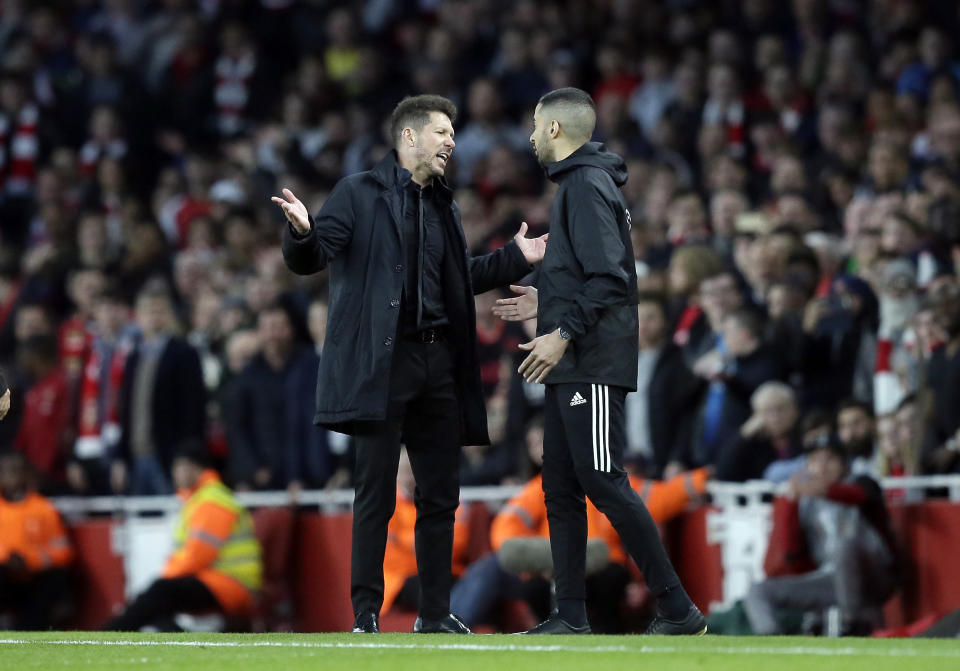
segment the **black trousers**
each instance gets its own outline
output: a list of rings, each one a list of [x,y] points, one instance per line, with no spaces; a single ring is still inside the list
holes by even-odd
[[[459,499],[460,422],[450,346],[444,342],[423,343],[398,338],[392,364],[386,420],[372,424],[357,436],[354,479],[355,493],[353,525],[351,595],[355,614],[370,610],[379,613],[383,600],[383,564],[388,524],[396,506],[396,482],[401,442],[406,444],[416,483],[414,498],[417,511],[415,544],[420,582],[420,614],[426,619],[441,619],[449,613],[449,595],[453,580],[451,571],[454,521]]]
[[[0,570],[0,611],[9,608],[14,610],[14,628],[18,630],[42,630],[64,626],[63,615],[71,613],[73,602],[73,576],[68,569],[49,569],[24,578],[12,575],[8,571]]]
[[[543,481],[550,533],[557,599],[585,599],[585,558],[587,531],[585,495],[607,516],[640,569],[651,592],[658,596],[681,584],[662,544],[657,528],[638,493],[632,489],[621,463],[626,443],[624,410],[625,388],[585,383],[547,385],[545,395]]]
[[[119,615],[113,618],[103,625],[102,630],[109,631],[138,631],[143,627],[149,625],[157,626],[162,630],[170,630],[173,616],[177,613],[184,612],[212,610],[220,610],[220,605],[207,587],[196,577],[189,576],[177,578],[162,578],[155,581],[147,590],[142,593]]]

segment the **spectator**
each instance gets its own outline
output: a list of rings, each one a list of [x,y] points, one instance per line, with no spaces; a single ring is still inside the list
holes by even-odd
[[[183,503],[174,532],[175,550],[166,561],[161,577],[156,580],[118,615],[103,625],[103,629],[111,631],[137,631],[148,625],[164,631],[178,631],[173,618],[177,613],[215,610],[234,618],[249,616],[254,603],[254,595],[261,585],[262,568],[261,547],[254,534],[253,522],[249,512],[236,501],[232,491],[223,484],[216,472],[209,468],[209,459],[202,443],[189,439],[178,444],[172,467],[173,479]]]
[[[854,475],[867,474],[875,474],[875,442],[875,418],[871,405],[852,399],[848,399],[839,403],[836,414],[837,438],[841,447],[845,450],[851,471]]]
[[[946,473],[957,472],[960,467],[960,415],[956,411],[960,389],[960,287],[951,283],[934,294],[936,317],[944,331],[945,342],[934,350],[928,368],[927,384],[933,396],[931,415],[927,423],[922,456],[924,473]]]
[[[285,488],[292,484],[315,487],[323,486],[332,474],[332,460],[326,434],[313,427],[314,391],[319,358],[313,349],[295,342],[290,314],[277,303],[259,312],[257,328],[261,349],[231,382],[225,414],[229,449],[229,471],[237,489],[258,489]]]
[[[722,339],[719,346],[701,357],[693,368],[694,373],[710,384],[698,409],[690,445],[664,473],[669,477],[685,467],[695,467],[720,464],[726,446],[735,440],[741,426],[750,416],[750,400],[755,390],[765,382],[782,378],[781,364],[777,356],[763,340],[763,325],[754,312],[741,308],[725,316],[722,323]]]
[[[528,135],[521,127],[515,125],[503,117],[502,102],[495,81],[488,77],[475,79],[470,86],[467,98],[468,121],[457,134],[457,182],[462,185],[472,184],[474,168],[477,162],[485,158],[496,145],[504,144],[516,151],[523,151],[529,146]]]
[[[59,515],[50,501],[34,491],[30,481],[28,461],[23,454],[16,452],[0,453],[0,609],[14,608],[15,614],[13,629],[24,630],[45,630],[63,627],[72,611],[73,601],[73,578],[69,569],[73,559],[73,551]]]
[[[817,570],[799,575],[770,578],[753,586],[745,599],[746,612],[754,632],[761,635],[779,633],[779,625],[774,614],[777,609],[796,608],[821,616],[828,607],[839,606],[841,613],[841,632],[846,635],[867,635],[883,621],[881,607],[897,586],[898,572],[893,536],[882,493],[876,482],[866,476],[849,476],[845,451],[835,444],[817,448],[810,454],[805,471],[794,476],[790,482],[789,498],[793,503],[793,514],[785,517],[789,527],[779,532],[786,536],[792,552],[809,552]]]
[[[739,482],[761,478],[771,482],[784,482],[804,467],[806,458],[801,455],[802,450],[797,399],[792,389],[782,382],[770,381],[760,385],[751,398],[752,415],[740,428],[739,434],[732,445],[725,446],[716,470],[717,480]]]
[[[111,471],[111,486],[116,493],[125,492],[135,495],[156,495],[172,493],[171,469],[174,451],[179,443],[187,439],[202,440],[205,436],[205,390],[199,358],[195,350],[181,337],[175,334],[173,306],[169,295],[163,287],[148,287],[138,295],[136,303],[136,321],[139,328],[139,337],[126,359],[119,398],[120,439]]]
[[[637,393],[628,395],[625,408],[628,445],[625,461],[639,474],[659,479],[672,456],[691,440],[688,429],[702,388],[701,382],[686,368],[680,348],[667,338],[666,303],[657,295],[645,294],[640,296],[638,306],[638,332],[639,356],[637,380]],[[671,417],[669,422],[657,421],[664,417]]]
[[[69,427],[71,407],[70,390],[65,373],[58,364],[57,340],[53,337],[38,335],[30,338],[22,344],[18,355],[26,377],[33,382],[25,392],[23,417],[14,443],[17,450],[26,456],[40,477],[40,490],[54,493],[62,491],[65,485],[65,458],[70,440]]]

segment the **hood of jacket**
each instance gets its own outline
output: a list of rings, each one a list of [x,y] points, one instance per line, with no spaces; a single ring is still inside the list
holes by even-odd
[[[624,160],[617,154],[607,151],[604,144],[596,142],[587,142],[563,160],[549,163],[544,165],[544,169],[549,179],[555,182],[561,181],[566,173],[577,167],[586,166],[599,168],[608,173],[618,187],[627,182],[627,169]]]

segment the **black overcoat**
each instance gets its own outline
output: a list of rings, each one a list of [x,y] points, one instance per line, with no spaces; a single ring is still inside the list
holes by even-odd
[[[296,237],[289,225],[283,228],[283,255],[288,268],[299,275],[311,274],[330,267],[328,327],[318,373],[316,424],[344,433],[358,434],[371,422],[385,419],[392,359],[395,350],[406,261],[402,237],[403,188],[398,184],[397,154],[392,150],[374,169],[343,178],[335,186],[305,237]],[[488,444],[489,440],[476,351],[476,320],[473,296],[518,280],[532,270],[514,241],[492,254],[472,257],[468,254],[458,208],[445,181],[438,178],[439,207],[444,223],[446,253],[443,272],[445,309],[450,323],[447,336],[453,350],[461,426],[462,445]]]

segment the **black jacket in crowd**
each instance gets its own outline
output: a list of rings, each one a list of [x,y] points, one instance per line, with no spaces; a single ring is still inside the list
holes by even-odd
[[[647,393],[650,424],[650,437],[654,453],[654,467],[649,471],[650,475],[659,479],[668,463],[677,455],[684,453],[691,438],[691,427],[704,386],[703,382],[687,367],[681,348],[671,342],[667,342],[657,360]]]
[[[538,276],[538,335],[549,333],[561,327],[572,335],[572,340],[563,357],[545,379],[546,384],[585,382],[611,385],[636,390],[637,352],[637,279],[630,235],[630,215],[620,188],[627,180],[627,170],[622,158],[606,150],[602,144],[589,141],[564,160],[545,165],[546,175],[560,186],[551,210],[548,247]]]
[[[327,334],[319,370],[315,423],[349,435],[362,431],[364,423],[385,419],[392,357],[396,342],[406,261],[402,236],[402,219],[404,192],[398,181],[399,167],[395,150],[390,152],[374,169],[346,177],[337,183],[305,237],[296,237],[289,225],[283,228],[283,252],[286,265],[297,274],[308,275],[330,267],[329,312]],[[492,254],[469,258],[457,206],[445,181],[436,177],[438,205],[444,224],[446,254],[443,266],[444,307],[449,323],[447,336],[453,352],[461,421],[461,443],[469,445],[489,443],[476,349],[476,316],[473,296],[518,280],[531,271],[520,249],[512,242]]]
[[[205,440],[205,425],[206,389],[199,357],[195,349],[183,338],[171,337],[165,345],[158,362],[152,395],[151,414],[152,437],[156,454],[168,474],[180,444],[187,440]],[[141,357],[139,344],[127,358],[118,399],[118,411],[121,428],[121,438],[117,448],[117,456],[129,463],[132,413],[133,387]]]

